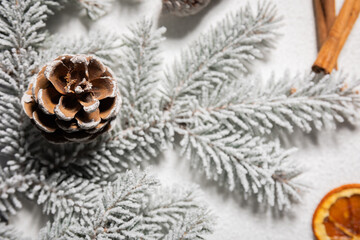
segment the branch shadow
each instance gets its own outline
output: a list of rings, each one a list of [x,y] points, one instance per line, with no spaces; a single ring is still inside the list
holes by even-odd
[[[344,130],[354,131],[358,128],[355,125],[347,121],[341,123],[336,123],[336,127],[333,131],[329,131],[332,129],[326,129],[316,130],[314,125],[311,126],[313,130],[308,133],[305,133],[298,128],[294,128],[294,131],[291,133],[284,129],[278,128],[278,127],[274,129],[269,137],[269,140],[279,139],[282,146],[286,148],[296,147],[304,149],[310,146],[320,146],[321,144],[319,140],[320,135],[323,130],[327,130],[330,138],[336,144],[338,143],[336,137],[339,131]],[[306,141],[303,140],[306,139]]]
[[[237,205],[244,210],[248,211],[255,216],[260,215],[266,215],[268,212],[272,218],[279,221],[286,220],[293,220],[297,217],[294,208],[282,210],[279,210],[278,208],[271,206],[265,201],[259,201],[255,195],[245,196],[242,192],[236,191],[230,191],[224,186],[220,186],[216,181],[208,179],[202,174],[196,174],[196,170],[192,169],[192,180],[199,185],[202,190],[206,192],[211,192],[216,193],[217,196],[221,197],[223,203],[225,204],[233,202]],[[294,201],[292,206],[296,206],[298,203]]]
[[[203,172],[198,169],[192,168],[188,166],[190,173],[190,180],[198,185],[202,191],[218,196],[222,199],[223,204],[233,203],[233,202],[241,208],[247,211],[256,216],[259,215],[265,215],[266,213],[270,213],[270,215],[274,220],[278,220],[280,221],[285,219],[292,220],[296,218],[296,216],[294,208],[282,210],[279,210],[278,208],[271,206],[265,201],[259,201],[255,195],[250,195],[246,196],[242,191],[236,191],[237,187],[236,186],[234,191],[230,191],[226,186],[219,185],[219,183],[212,179],[208,179]],[[180,152],[179,146],[180,136],[176,136],[176,139],[174,143],[174,150],[178,160],[177,163],[177,167],[182,168],[183,161],[187,161],[186,165],[189,165],[189,161],[186,159],[182,159]],[[296,206],[298,202],[292,201],[293,206]]]
[[[120,4],[125,7],[130,8],[138,8],[141,2],[140,0],[119,0]]]
[[[81,23],[86,29],[88,31],[94,21],[89,18],[84,11],[84,10],[79,8],[74,2],[75,1],[70,1],[64,5],[62,10],[60,11],[55,12],[55,14],[51,15],[49,15],[47,20],[46,23],[48,31],[52,34],[54,34],[58,33],[61,27],[64,26],[70,26],[70,23],[75,20],[79,20]]]
[[[158,27],[159,27],[163,26],[167,28],[167,32],[165,33],[165,37],[170,38],[180,38],[184,37],[193,31],[201,21],[207,13],[218,4],[219,4],[220,0],[213,0],[208,6],[197,14],[195,15],[184,17],[178,17],[170,14],[163,11],[158,21]]]

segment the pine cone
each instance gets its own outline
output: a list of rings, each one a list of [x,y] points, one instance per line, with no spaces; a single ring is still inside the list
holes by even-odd
[[[121,104],[121,99],[117,87],[116,81],[113,77],[108,68],[103,65],[99,60],[91,56],[77,55],[64,55],[57,58],[49,64],[45,65],[29,85],[27,92],[23,95],[22,102],[24,110],[27,115],[49,141],[58,143],[65,142],[83,142],[92,140],[100,134],[109,130],[112,122],[116,116]]]
[[[163,0],[163,8],[167,11],[174,15],[182,17],[192,15],[194,15],[199,12],[209,4],[211,0]]]

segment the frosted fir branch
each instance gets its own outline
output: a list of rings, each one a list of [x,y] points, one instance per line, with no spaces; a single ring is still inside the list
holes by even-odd
[[[174,135],[173,125],[160,118],[148,124],[140,125],[138,127],[121,130],[117,126],[110,134],[105,134],[96,140],[92,142],[84,144],[73,144],[55,145],[49,143],[35,132],[28,137],[29,142],[35,142],[26,153],[28,157],[23,161],[16,160],[8,162],[12,169],[20,169],[22,172],[24,169],[39,170],[44,167],[50,171],[64,171],[70,174],[86,178],[100,177],[104,178],[117,172],[132,169],[137,166],[146,164],[146,162],[156,157],[160,151],[166,148],[168,143],[166,139],[171,139]],[[37,129],[29,128],[35,131]]]
[[[14,226],[5,224],[6,223],[0,223],[0,239],[5,240],[19,240],[24,239],[21,235],[16,229]]]
[[[165,32],[165,28],[153,29],[153,24],[151,21],[143,20],[138,23],[134,26],[130,27],[130,34],[124,37],[123,41],[125,46],[122,51],[119,76],[120,80],[120,86],[123,100],[122,109],[122,115],[125,114],[123,118],[127,121],[126,125],[130,127],[137,126],[138,122],[143,121],[150,117],[148,112],[155,108],[159,108],[157,99],[155,95],[155,91],[158,87],[161,59],[159,56],[159,45],[164,40],[163,33]]]
[[[23,193],[29,191],[32,186],[33,182],[38,178],[33,174],[23,175],[19,174],[15,174],[10,171],[7,168],[3,169],[0,166],[0,216],[2,216],[6,219],[8,219],[9,215],[14,215],[17,211],[17,210],[22,208],[22,204],[18,198],[19,197],[19,193]],[[0,237],[1,235],[1,227],[0,229]]]
[[[18,171],[9,171],[9,169],[4,169],[7,171],[1,174],[0,183],[0,213],[7,218],[9,214],[15,214],[17,209],[23,207],[17,197],[19,193],[32,200],[36,200],[37,204],[42,206],[43,212],[48,215],[56,215],[63,218],[70,214],[77,215],[87,215],[95,213],[94,206],[98,199],[101,190],[100,186],[90,182],[90,180],[75,176],[70,176],[69,174],[59,171],[56,173],[50,175],[43,172],[39,172],[33,171],[27,174],[15,173]]]
[[[44,1],[26,0],[19,1],[17,0],[12,0],[8,1],[1,1],[0,6],[0,49],[21,48],[27,48],[31,46],[36,46],[45,40],[46,34],[44,30],[45,25],[44,21],[47,19],[47,15],[51,13],[48,6],[53,5],[57,5],[56,1],[52,1],[48,0]]]
[[[305,132],[309,132],[313,129],[320,130],[324,128],[336,129],[336,123],[341,123],[345,121],[353,123],[358,119],[358,111],[360,108],[360,98],[358,91],[360,84],[360,80],[347,81],[341,73],[334,73],[328,76],[320,76],[312,73],[299,76],[292,77],[286,74],[285,76],[277,80],[273,77],[268,80],[266,84],[261,85],[258,80],[245,79],[235,83],[220,86],[216,89],[211,94],[207,91],[203,91],[200,101],[193,101],[189,111],[184,110],[180,115],[184,118],[191,118],[195,125],[199,125],[205,122],[215,123],[220,122],[231,130],[241,130],[250,132],[254,134],[270,134],[275,128],[286,129],[291,133],[295,127]]]
[[[36,52],[31,48],[27,49],[14,49],[4,51],[0,55],[0,96],[8,98],[21,98],[31,78],[38,67],[39,62],[37,60],[38,56]]]
[[[1,134],[4,136],[0,142],[0,148],[8,163],[14,164],[14,168],[18,167],[17,163],[25,163],[33,158],[29,150],[33,148],[36,141],[29,133],[29,122],[26,118],[21,105],[21,98],[26,88],[31,77],[36,73],[39,63],[38,55],[34,48],[38,46],[45,38],[44,28],[44,21],[50,12],[47,6],[51,5],[52,1],[48,0],[44,1],[36,1],[28,0],[20,1],[12,0],[10,1],[2,1],[0,8],[0,25],[5,28],[0,28],[0,39],[4,41],[0,44],[2,49],[8,49],[0,53],[0,112],[1,116],[0,127]],[[58,5],[54,1],[52,7]],[[13,171],[13,165],[9,168]]]
[[[33,158],[29,151],[34,146],[35,139],[29,135],[29,122],[26,118],[21,105],[21,98],[27,86],[30,79],[35,73],[39,65],[38,56],[34,48],[38,46],[45,39],[44,22],[50,12],[48,6],[54,7],[58,4],[50,0],[41,1],[27,0],[21,1],[12,0],[8,1],[2,1],[0,5],[0,49],[4,50],[0,54],[0,129],[2,136],[0,143],[0,149],[6,160],[17,168],[16,163],[24,163]],[[13,170],[13,166],[10,166],[9,170]]]
[[[141,220],[141,218],[138,213],[139,208],[146,197],[146,193],[154,188],[159,183],[151,177],[150,177],[145,173],[138,173],[128,172],[125,174],[120,176],[118,180],[113,183],[106,188],[100,202],[96,207],[96,213],[88,218],[83,218],[81,223],[71,225],[66,233],[69,238],[89,238],[93,239],[100,238],[115,239],[124,238],[140,238],[147,239],[141,228],[137,227]]]
[[[206,209],[200,209],[197,211],[186,214],[185,219],[179,224],[173,226],[169,233],[165,236],[164,240],[200,240],[205,239],[204,236],[209,234],[213,231],[212,227],[214,223],[210,214]]]
[[[64,218],[71,214],[76,215],[90,215],[95,213],[94,207],[98,200],[101,191],[100,187],[83,178],[69,175],[63,172],[58,172],[45,178],[46,177],[41,178],[34,186],[28,197],[37,199],[37,204],[42,205],[44,213],[48,215],[55,215],[61,218]]]
[[[63,7],[67,2],[67,0],[38,0],[38,2],[40,2],[48,7],[48,11],[46,12],[50,15],[53,15],[55,10],[59,10],[63,8]]]
[[[161,151],[167,148],[174,136],[173,126],[168,121],[166,117],[153,114],[148,120],[148,122],[144,122],[137,126],[124,129],[119,128],[115,130],[111,139],[107,144],[107,149],[115,153],[115,155],[120,159],[126,159],[131,165],[144,163],[158,156]]]
[[[78,36],[65,37],[60,35],[54,35],[48,38],[44,44],[40,52],[41,58],[41,65],[42,65],[52,60],[58,56],[65,54],[79,54],[92,55],[97,57],[102,62],[114,70],[117,68],[117,63],[122,57],[120,50],[123,44],[120,38],[117,33],[112,32],[96,31],[92,31],[85,36],[78,35]]]
[[[42,166],[49,169],[65,171],[72,174],[86,178],[101,177],[103,178],[116,172],[132,169],[137,166],[147,164],[145,163],[158,155],[160,151],[167,147],[167,139],[171,139],[170,135],[174,136],[173,126],[167,122],[163,122],[160,118],[159,122],[153,122],[154,125],[148,124],[134,128],[123,130],[115,129],[110,134],[106,134],[95,141],[85,144],[67,144],[60,148],[48,143],[41,138],[42,146],[47,146],[45,152],[43,149],[33,154],[38,159],[33,163],[38,165],[37,169]],[[29,160],[26,164],[32,164]]]
[[[214,217],[209,213],[207,208],[202,204],[199,201],[200,192],[198,188],[194,186],[183,187],[177,186],[170,188],[161,188],[154,194],[150,196],[149,202],[143,210],[143,223],[147,224],[154,233],[152,235],[158,239],[164,239],[175,229],[179,226],[189,226],[193,224],[188,218],[189,215],[195,215],[201,212],[204,216],[205,221],[213,223],[209,227],[210,232],[215,223],[214,222]],[[203,232],[197,229],[195,232],[203,234]]]
[[[240,132],[232,132],[218,124],[213,126],[211,124],[192,128],[180,127],[175,129],[183,138],[180,143],[181,147],[181,154],[190,161],[192,167],[204,173],[208,179],[216,181],[219,185],[227,187],[230,191],[239,192],[246,198],[250,196],[256,196],[258,202],[268,204],[269,206],[276,207],[281,210],[290,207],[292,201],[298,201],[300,197],[299,191],[304,188],[297,183],[295,178],[302,172],[293,164],[290,164],[288,157],[294,150],[285,150],[280,147],[278,142],[265,142],[264,139]]]
[[[172,141],[173,135],[172,125],[168,123],[169,117],[160,109],[159,98],[156,94],[156,90],[159,82],[159,75],[161,60],[159,57],[159,45],[164,39],[162,35],[166,31],[163,27],[157,30],[153,30],[153,23],[147,20],[143,20],[134,26],[130,27],[130,33],[123,38],[124,47],[120,58],[118,75],[120,80],[120,90],[122,94],[122,108],[120,114],[120,118],[116,127],[112,134],[111,140],[104,145],[108,152],[112,152],[117,159],[126,159],[131,163],[138,163],[156,157],[160,151],[167,145],[168,139]]]
[[[68,216],[64,218],[56,217],[54,221],[52,222],[47,222],[46,226],[41,229],[40,228],[38,239],[41,240],[55,240],[53,239],[62,240],[67,240],[67,238],[65,237],[67,229],[69,228],[72,223],[73,217],[72,219],[72,215],[68,215]]]
[[[235,80],[238,74],[248,72],[248,64],[255,59],[262,59],[266,50],[271,47],[276,37],[274,30],[278,27],[279,19],[276,15],[276,10],[273,4],[269,3],[263,4],[259,3],[256,13],[254,14],[249,6],[240,10],[235,14],[229,15],[215,27],[209,30],[209,33],[201,35],[198,40],[191,45],[181,56],[181,61],[175,62],[173,69],[167,74],[167,79],[166,98],[170,107],[180,99],[199,95],[203,87],[211,89],[224,82]]]
[[[96,213],[89,216],[73,217],[61,218],[57,217],[55,221],[41,230],[40,239],[81,239],[85,238],[128,239],[164,239],[166,235],[178,226],[192,226],[192,233],[202,235],[212,231],[214,223],[213,218],[208,209],[198,202],[197,197],[197,189],[193,187],[184,189],[178,187],[175,189],[161,188],[157,180],[150,176],[145,172],[133,171],[126,172],[116,176],[100,180],[97,184],[103,187],[104,191],[100,196],[102,198],[94,208]],[[196,224],[190,220],[189,215],[194,215],[201,213],[204,224],[200,223]],[[199,224],[204,227],[198,227]]]
[[[111,8],[112,4],[113,4],[114,0],[77,0],[77,2],[81,8],[85,9],[85,10],[89,18],[93,20],[96,20],[108,13],[108,12]]]
[[[35,143],[38,141],[38,134],[31,134],[34,130],[30,127],[30,122],[26,117],[21,104],[21,98],[27,86],[28,82],[31,78],[35,69],[37,69],[38,64],[37,59],[38,54],[29,47],[27,50],[23,49],[7,51],[7,50],[0,55],[1,62],[4,65],[0,65],[0,133],[2,137],[0,140],[0,150],[6,160],[11,170],[15,170],[18,166],[13,167],[9,165],[23,164],[30,167],[23,167],[28,170],[23,173],[25,174],[32,168],[30,163],[36,162],[31,152],[41,147]]]

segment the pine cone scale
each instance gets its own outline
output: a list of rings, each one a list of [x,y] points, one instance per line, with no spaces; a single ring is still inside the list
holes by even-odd
[[[31,120],[33,117],[33,113],[36,109],[37,106],[36,105],[33,99],[32,88],[33,90],[33,85],[31,82],[29,85],[29,89],[25,92],[22,98],[22,105],[25,113]]]
[[[105,66],[100,62],[98,61],[94,61],[93,59],[91,60],[90,60],[88,69],[90,77],[90,82],[95,79],[97,79],[105,75],[106,76],[110,76],[112,74],[107,73],[105,74],[106,70],[107,70]]]
[[[99,100],[94,97],[93,94],[84,94],[79,98],[78,99],[79,103],[81,104],[85,112],[90,113],[94,112],[98,108],[100,104]]]
[[[40,89],[38,93],[38,100],[39,106],[45,113],[53,115],[54,114],[55,114],[54,110],[59,101],[61,96],[56,90],[53,86],[49,86],[49,87],[44,89]]]
[[[37,126],[42,130],[48,133],[52,133],[56,131],[57,127],[57,126],[55,123],[55,117],[52,115],[48,115],[39,109],[37,109],[37,110],[33,112],[33,119]]]
[[[59,120],[58,117],[55,121],[58,127],[64,131],[70,133],[76,132],[81,130],[77,124],[78,123],[74,120],[70,121],[65,121]]]
[[[96,127],[90,130],[88,130],[85,132],[92,134],[98,133],[100,131],[104,129],[104,126],[105,128],[108,124],[108,122],[103,120],[96,126]]]
[[[95,127],[101,122],[100,113],[99,109],[96,109],[95,111],[91,113],[87,113],[83,110],[81,110],[76,114],[75,118],[77,121],[77,123],[81,129],[85,129],[86,130],[91,129]]]
[[[33,122],[42,132],[45,137],[50,141],[60,142],[73,141],[79,142],[91,140],[100,134],[109,130],[114,119],[120,107],[121,101],[116,82],[108,68],[95,58],[90,56],[78,55],[65,55],[57,58],[47,65],[43,67],[36,78],[34,78],[27,91],[22,98],[23,107],[25,112]]]
[[[100,110],[100,118],[104,120],[107,120],[111,118],[116,114],[115,109],[117,109],[121,103],[120,99],[118,98],[107,98],[100,101],[101,103],[99,108]]]
[[[55,88],[60,94],[64,95],[68,92],[65,91],[67,84],[66,77],[69,70],[63,63],[63,62],[58,60],[56,61],[55,61],[50,65],[45,68],[45,70],[44,75],[46,80],[50,81]]]
[[[51,85],[44,75],[46,67],[46,66],[42,68],[42,69],[39,73],[35,81],[34,80],[32,96],[33,95],[35,99],[35,101],[38,101],[38,93],[40,90],[41,89],[45,89]]]
[[[81,104],[77,101],[76,97],[72,96],[61,96],[60,99],[59,103],[56,106],[54,110],[57,117],[62,120],[69,121],[73,119],[78,111],[81,109]]]
[[[113,83],[112,79],[107,76],[105,77],[103,77],[95,79],[89,82],[92,84],[92,92],[93,92],[96,99],[101,100],[108,97],[115,97],[116,95],[116,86],[114,86],[114,81]]]

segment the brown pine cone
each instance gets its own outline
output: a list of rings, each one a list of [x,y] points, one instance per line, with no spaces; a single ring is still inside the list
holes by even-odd
[[[191,15],[194,15],[199,12],[209,4],[211,0],[163,0],[163,9],[168,12],[177,16],[183,17]]]
[[[116,81],[113,77],[108,68],[103,65],[99,60],[91,56],[79,55],[64,55],[57,58],[49,64],[45,65],[29,85],[28,89],[22,98],[22,102],[24,110],[27,115],[49,141],[58,143],[65,142],[83,142],[92,140],[100,134],[109,130],[112,122],[116,116],[121,104],[121,100]]]

